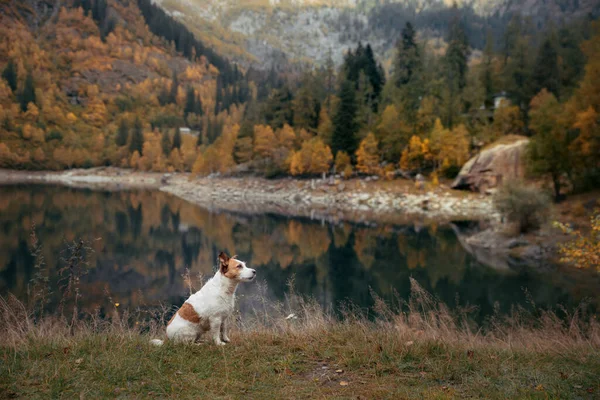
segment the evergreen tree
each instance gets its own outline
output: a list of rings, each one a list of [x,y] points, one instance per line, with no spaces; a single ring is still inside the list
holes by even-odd
[[[397,42],[396,49],[396,56],[394,60],[393,84],[400,90],[398,94],[399,98],[398,102],[402,104],[402,108],[409,123],[414,127],[417,119],[416,117],[420,104],[420,100],[424,94],[423,75],[423,65],[419,48],[415,37],[416,33],[412,25],[408,21],[402,32],[401,39]]]
[[[200,95],[198,95],[194,103],[194,110],[193,112],[199,116],[203,116],[204,114],[203,105],[201,100]]]
[[[125,146],[127,143],[129,136],[129,128],[125,119],[123,117],[120,121],[115,142],[117,146]]]
[[[161,141],[161,145],[162,151],[165,157],[169,156],[172,149],[171,146],[171,141],[170,136],[168,130],[164,130],[162,136]]]
[[[279,89],[274,89],[264,106],[264,116],[266,123],[270,125],[274,129],[282,128],[284,124],[293,125],[294,118],[293,103],[294,98],[292,92],[289,87],[286,85]]]
[[[17,69],[15,64],[11,58],[3,71],[2,76],[7,82],[13,93],[15,93],[17,89]]]
[[[217,115],[223,110],[222,104],[223,102],[223,94],[222,81],[219,76],[217,76],[216,89],[214,114]]]
[[[333,152],[344,151],[349,154],[354,154],[357,146],[357,140],[356,136],[359,127],[356,121],[357,108],[355,96],[355,90],[354,83],[346,78],[342,84],[339,97],[340,99],[338,107],[333,119],[334,129],[332,137],[332,148]]]
[[[558,62],[558,56],[556,48],[551,39],[547,38],[543,43],[539,50],[532,76],[533,80],[535,93],[539,92],[545,88],[559,99],[560,76]]]
[[[464,28],[457,16],[455,16],[451,24],[448,40],[448,48],[444,60],[446,75],[447,93],[445,97],[447,125],[451,128],[457,115],[460,111],[459,102],[460,96],[467,83],[468,61],[470,50]]]
[[[36,98],[33,77],[31,71],[27,74],[23,89],[21,93],[19,101],[20,101],[21,110],[24,112],[27,111],[28,105],[30,103],[36,103]]]
[[[486,46],[484,50],[483,57],[481,75],[481,82],[485,92],[485,105],[488,109],[492,107],[494,103],[494,93],[493,70],[494,49],[493,48],[493,38],[491,30],[488,30],[486,42]]]
[[[105,21],[107,12],[107,5],[106,0],[95,0],[92,9],[92,16],[95,21],[100,25]]]
[[[187,122],[188,113],[194,113],[196,110],[196,98],[195,91],[193,87],[188,87],[186,93],[186,100],[184,108],[184,117]]]
[[[134,122],[133,131],[129,147],[130,153],[138,152],[140,156],[143,155],[143,147],[144,141],[143,128],[141,120],[137,116]]]
[[[172,149],[179,149],[181,148],[182,140],[180,131],[177,127],[173,136],[172,147]]]
[[[408,21],[402,31],[401,38],[396,45],[396,56],[394,60],[394,72],[393,79],[396,86],[401,87],[409,83],[413,78],[421,69],[421,60],[418,46],[417,45],[415,37],[416,33],[411,23]]]
[[[528,43],[526,38],[521,38],[515,43],[515,48],[510,51],[512,55],[505,69],[508,76],[506,77],[507,87],[513,103],[519,106],[524,117],[526,117],[531,97],[532,88],[531,81],[530,52]]]
[[[170,91],[169,96],[169,102],[175,104],[177,100],[177,96],[179,84],[178,81],[177,73],[173,70],[172,77],[172,82]]]

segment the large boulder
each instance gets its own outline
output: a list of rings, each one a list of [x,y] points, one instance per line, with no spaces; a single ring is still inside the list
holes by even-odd
[[[485,192],[500,185],[504,181],[515,179],[523,178],[525,174],[525,167],[524,158],[529,139],[522,136],[511,136],[500,140],[483,149],[479,154],[468,161],[462,168],[451,188]]]

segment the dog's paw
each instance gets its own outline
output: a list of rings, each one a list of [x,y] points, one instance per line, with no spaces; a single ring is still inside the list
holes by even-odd
[[[221,340],[225,343],[230,343],[231,341],[229,337],[222,337]]]
[[[218,346],[225,346],[226,344],[225,342],[222,341],[214,343]]]

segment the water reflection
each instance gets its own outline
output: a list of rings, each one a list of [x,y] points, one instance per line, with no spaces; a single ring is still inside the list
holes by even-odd
[[[82,280],[82,305],[88,311],[107,305],[108,295],[126,307],[153,305],[163,302],[180,304],[187,292],[183,275],[188,267],[192,275],[212,273],[214,261],[221,248],[237,255],[259,270],[259,277],[267,282],[269,296],[281,300],[288,289],[286,284],[293,276],[297,292],[314,296],[323,305],[329,307],[347,299],[365,308],[372,305],[371,289],[388,300],[397,295],[408,298],[410,276],[453,308],[457,304],[478,305],[481,317],[491,314],[496,303],[504,313],[516,304],[526,305],[530,299],[542,307],[554,307],[559,303],[571,308],[587,296],[598,302],[595,294],[600,286],[599,276],[575,271],[565,274],[538,274],[531,271],[501,272],[481,265],[464,250],[452,229],[444,226],[425,228],[382,226],[377,228],[345,224],[336,226],[270,215],[246,216],[211,212],[164,193],[155,191],[101,192],[60,187],[27,185],[2,187],[0,199],[0,293],[12,292],[22,299],[26,297],[28,284],[33,275],[33,261],[29,248],[29,234],[33,223],[44,247],[43,252],[51,274],[51,281],[56,283],[61,251],[65,248],[65,242],[81,237],[91,241],[95,251],[91,258],[91,270]],[[242,285],[241,293],[256,292],[256,285]],[[60,293],[54,291],[54,305],[59,301]]]

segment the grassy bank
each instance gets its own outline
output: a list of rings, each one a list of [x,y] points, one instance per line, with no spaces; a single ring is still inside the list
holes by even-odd
[[[10,298],[0,301],[0,398],[117,398],[465,398],[596,398],[600,393],[600,326],[593,317],[584,322],[579,313],[560,319],[554,313],[538,312],[533,315],[518,310],[510,317],[492,319],[481,330],[468,323],[468,313],[453,314],[413,283],[413,297],[400,313],[377,301],[377,317],[369,319],[356,310],[347,310],[342,319],[334,319],[310,301],[292,297],[284,304],[264,304],[252,314],[238,319],[230,344],[222,349],[207,343],[188,345],[168,343],[161,348],[148,345],[149,338],[162,337],[162,323],[138,313],[115,313],[110,317],[101,319],[90,316],[74,323],[70,318],[44,317],[35,320],[22,304]]]

